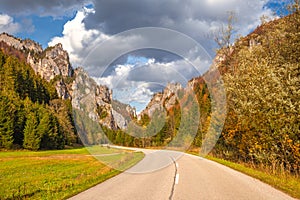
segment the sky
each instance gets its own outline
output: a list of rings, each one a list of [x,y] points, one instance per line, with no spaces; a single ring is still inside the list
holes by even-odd
[[[188,0],[184,1],[176,0],[67,0],[40,1],[30,0],[2,0],[0,8],[0,32],[6,32],[21,38],[30,38],[41,44],[44,48],[61,43],[70,56],[70,60],[74,68],[81,66],[100,84],[104,84],[113,89],[113,97],[121,101],[136,107],[138,112],[142,110],[149,101],[154,93],[162,90],[168,82],[180,82],[183,86],[192,78],[203,74],[209,67],[215,54],[216,46],[213,39],[214,33],[218,32],[222,26],[226,26],[229,11],[234,11],[236,20],[234,24],[236,29],[236,35],[247,35],[259,25],[261,16],[266,16],[272,20],[283,12],[284,0]]]

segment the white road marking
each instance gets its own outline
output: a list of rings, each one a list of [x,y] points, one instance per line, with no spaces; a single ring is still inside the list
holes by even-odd
[[[177,170],[179,166],[177,162],[175,163]]]
[[[179,182],[179,174],[176,174],[175,182],[176,186]]]

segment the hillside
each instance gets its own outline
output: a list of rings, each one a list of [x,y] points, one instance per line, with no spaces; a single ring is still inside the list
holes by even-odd
[[[229,59],[227,64],[223,63],[223,68],[227,68],[227,72],[223,76],[225,82],[227,93],[228,116],[219,145],[218,153],[231,159],[244,160],[252,163],[256,165],[262,164],[272,166],[272,170],[281,169],[285,169],[292,172],[299,173],[300,159],[300,141],[299,116],[300,106],[299,102],[300,96],[299,90],[300,56],[300,13],[298,11],[293,14],[278,20],[264,24],[248,36],[240,40],[234,48],[235,52]]]
[[[18,55],[23,56],[22,52],[10,49],[2,44],[0,55],[0,113],[0,148],[24,148],[32,150],[45,149],[62,149],[66,145],[72,145],[79,142],[74,125],[72,114],[71,102],[60,98],[54,85],[48,82],[35,74],[34,70],[29,65],[12,55],[16,53]],[[3,53],[8,51],[11,53]]]
[[[0,148],[10,149],[11,148],[22,148],[34,150],[43,149],[59,149],[63,148],[67,145],[82,144],[95,144],[101,142],[107,142],[100,126],[104,126],[114,130],[119,129],[122,123],[126,119],[118,112],[120,112],[130,120],[128,117],[135,117],[135,112],[129,105],[123,105],[128,109],[114,110],[112,104],[112,91],[105,86],[99,86],[81,67],[74,70],[69,61],[68,53],[63,49],[61,43],[43,50],[41,46],[35,42],[29,39],[23,40],[7,34],[3,32],[0,36],[0,54],[1,58],[0,69],[0,96],[1,100],[0,117]]]
[[[222,133],[212,153],[217,156],[238,162],[244,162],[256,166],[268,166],[270,171],[285,170],[299,175],[300,169],[300,137],[299,116],[300,106],[299,102],[300,96],[300,22],[300,14],[298,10],[291,15],[263,24],[247,36],[240,38],[231,46],[224,50],[220,49],[209,72],[200,77],[195,78],[189,81],[188,87],[181,91],[181,95],[177,94],[173,104],[165,104],[173,98],[165,94],[169,89],[168,85],[163,93],[154,94],[153,98],[140,117],[142,124],[149,124],[155,109],[167,111],[166,123],[157,135],[146,138],[146,145],[153,146],[162,144],[190,150],[199,148],[203,153],[203,149],[210,137],[215,137],[212,132],[208,134],[209,127],[215,130],[219,127],[218,117],[214,119],[211,118],[211,95],[219,85],[220,81],[217,70],[221,73],[226,92],[227,115]],[[199,116],[195,115],[190,119],[183,115],[186,99],[190,96],[188,90],[192,86],[194,95],[198,102]],[[184,143],[189,144],[191,127],[182,133],[182,128],[188,121],[199,120],[199,124],[191,146],[185,148]],[[175,89],[169,93],[175,94],[179,92]],[[189,113],[197,113],[197,109],[195,108]],[[210,90],[209,89],[205,80],[209,80]],[[177,139],[180,134],[180,142],[171,140]],[[194,107],[188,107],[189,111]],[[225,51],[229,53],[224,55]]]

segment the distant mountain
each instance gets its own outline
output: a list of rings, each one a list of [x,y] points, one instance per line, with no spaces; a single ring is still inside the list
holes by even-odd
[[[76,120],[79,116],[74,121],[72,113],[74,111],[79,110],[81,114],[80,118],[85,118],[85,120],[90,120],[112,129],[124,128],[131,117],[135,117],[135,111],[130,106],[119,103],[115,110],[113,108],[112,91],[105,86],[100,86],[81,68],[73,69],[69,61],[68,53],[63,49],[61,43],[43,50],[41,46],[35,42],[29,39],[23,40],[7,34],[3,32],[0,36],[0,45],[1,51],[4,57],[4,61],[1,65],[1,80],[2,84],[1,91],[1,98],[8,98],[12,100],[9,93],[15,91],[18,100],[23,101],[28,97],[33,105],[38,100],[42,107],[50,110],[54,108],[58,115],[63,115],[61,112],[61,106],[70,103],[72,107],[68,108],[69,121],[72,125],[72,129],[75,140],[69,143],[64,141],[62,144],[69,145],[72,143],[80,143],[77,134],[75,126],[81,131],[79,135],[85,143],[95,143],[94,136],[87,136],[92,133],[88,130],[83,131],[82,127],[78,127]],[[25,124],[18,131],[14,130],[9,135],[19,134],[20,137],[9,136],[12,143],[5,148],[10,148],[15,144],[28,148],[24,144],[24,134]],[[14,64],[11,66],[6,66],[6,60],[11,58],[16,60],[15,61],[20,67],[20,73],[28,74],[20,76],[18,71],[12,74],[8,75],[9,71],[14,68]],[[20,85],[19,89],[16,86],[9,88],[7,80],[13,78],[12,85]],[[33,81],[32,86],[27,86],[28,79],[32,77]],[[49,145],[36,147],[31,149],[48,148]],[[3,135],[7,134],[7,128],[0,133]],[[38,88],[36,81],[40,81],[41,89]],[[7,117],[3,115],[1,119],[4,123]],[[13,124],[11,129],[14,129],[17,124]],[[63,127],[63,123],[57,125]],[[20,105],[23,107],[24,101]],[[57,105],[52,105],[54,101]],[[49,95],[44,98],[43,95]],[[26,121],[26,115],[23,120]],[[65,133],[61,131],[62,136]],[[87,118],[83,116],[87,114]],[[41,135],[44,133],[36,133]],[[0,146],[5,147],[5,144]],[[46,106],[52,107],[50,109]]]

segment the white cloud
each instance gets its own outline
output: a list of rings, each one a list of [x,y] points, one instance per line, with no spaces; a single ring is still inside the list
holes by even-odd
[[[135,105],[141,105],[142,110],[149,101],[152,97],[153,93],[149,88],[149,84],[145,81],[127,80],[130,75],[138,66],[127,64],[122,65],[117,65],[112,74],[108,76],[104,77],[93,77],[99,85],[106,85],[113,90],[113,98],[117,99],[122,102],[128,104]],[[154,62],[150,58],[148,63]],[[142,111],[137,108],[137,112]],[[143,77],[145,75],[139,74]]]
[[[8,34],[13,34],[17,33],[20,29],[20,24],[14,22],[14,19],[10,16],[6,14],[0,14],[0,33],[3,32],[10,33]]]
[[[117,88],[123,88],[129,85],[129,83],[127,83],[127,79],[129,75],[131,70],[135,67],[134,65],[126,64],[124,65],[117,65],[112,74],[108,76],[104,77],[94,77],[98,84],[105,85],[112,89]]]
[[[77,67],[82,61],[88,50],[89,49],[93,48],[93,44],[98,43],[109,38],[109,36],[100,32],[100,31],[95,29],[91,29],[87,30],[84,23],[84,19],[90,14],[92,14],[95,12],[94,9],[83,8],[77,12],[75,18],[67,22],[64,26],[63,33],[62,31],[63,37],[56,37],[52,38],[48,45],[53,46],[58,43],[62,44],[64,49],[68,51],[70,58],[70,60],[74,67]]]
[[[130,104],[141,104],[146,105],[152,97],[154,93],[148,88],[148,83],[144,82],[135,82],[130,88],[116,89],[112,92],[114,92],[113,96],[119,100],[125,103]]]
[[[145,104],[148,103],[151,98],[153,94],[153,93],[148,87],[147,89],[147,84],[145,83],[141,83],[143,84],[139,84],[136,89],[133,93],[129,99],[128,103],[133,102],[137,102],[141,104]]]

